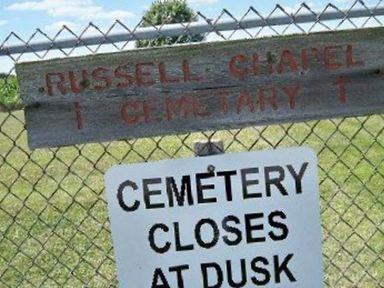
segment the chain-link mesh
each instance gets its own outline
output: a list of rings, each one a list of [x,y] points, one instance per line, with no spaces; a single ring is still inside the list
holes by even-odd
[[[30,151],[27,147],[25,123],[21,103],[8,95],[12,92],[17,96],[17,85],[13,82],[14,63],[22,60],[45,59],[58,56],[64,57],[82,54],[132,49],[132,41],[124,43],[112,43],[108,37],[118,30],[128,32],[133,40],[140,23],[133,29],[127,28],[122,22],[116,21],[111,28],[104,32],[92,23],[79,34],[67,27],[63,27],[52,39],[39,29],[28,39],[23,39],[12,32],[2,43],[0,48],[20,44],[28,48],[36,41],[46,40],[53,45],[62,38],[74,39],[79,43],[90,33],[101,35],[103,40],[97,45],[27,53],[8,55],[10,71],[0,81],[0,95],[7,94],[8,98],[2,100],[3,106],[0,116],[0,287],[116,287],[117,281],[104,190],[103,175],[108,168],[117,164],[193,156],[193,141],[200,140],[221,139],[224,143],[226,153],[302,145],[312,147],[317,152],[319,160],[325,276],[325,284],[329,287],[384,287],[384,116],[380,115],[282,125],[255,127],[235,130],[215,131],[128,141],[121,141]],[[210,32],[205,35],[205,41],[244,38],[254,38],[266,35],[279,35],[375,26],[382,26],[382,17],[372,12],[383,3],[378,2],[376,7],[370,8],[361,1],[356,1],[347,11],[330,4],[319,14],[303,3],[293,14],[278,6],[266,17],[251,7],[240,19],[224,9],[216,19],[211,19],[198,12],[199,20],[210,26]],[[238,30],[222,32],[214,28],[222,19],[231,19],[238,24]],[[242,24],[249,17],[261,19],[264,26],[245,30]],[[294,21],[302,13],[309,13],[316,16],[316,22],[299,24]],[[282,15],[290,19],[290,24],[270,26],[268,21],[277,15]],[[348,14],[357,9],[367,9],[369,17],[351,19]],[[334,10],[343,16],[338,20],[324,21],[322,16]],[[189,34],[189,24],[181,24],[184,28],[182,37]],[[158,37],[162,37],[162,27],[156,26]]]

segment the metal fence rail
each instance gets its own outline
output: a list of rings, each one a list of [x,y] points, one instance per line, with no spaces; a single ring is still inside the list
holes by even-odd
[[[321,23],[326,21],[339,20],[343,21],[358,18],[374,18],[380,23],[376,16],[384,16],[384,7],[377,6],[370,9],[361,1],[358,2],[363,6],[357,9],[342,10],[331,4],[327,5],[322,12],[314,12],[307,4],[303,3],[296,13],[290,14],[281,6],[277,5],[269,16],[264,17],[252,6],[242,18],[237,19],[227,10],[223,10],[221,17],[214,21],[206,17],[200,12],[198,14],[202,20],[198,22],[174,24],[167,24],[160,26],[140,27],[140,25],[133,30],[127,29],[122,33],[108,33],[100,35],[83,37],[77,39],[51,40],[30,44],[26,43],[21,45],[7,46],[3,44],[0,48],[0,55],[7,55],[36,52],[51,50],[97,45],[108,43],[113,43],[126,42],[138,40],[150,40],[159,37],[175,37],[185,35],[192,35],[205,33],[244,30],[269,26],[269,27],[294,24],[295,25],[309,23]],[[225,20],[220,19],[224,15],[231,16]],[[278,12],[283,15],[274,16]],[[248,13],[251,17],[245,17]],[[147,20],[143,18],[143,23]]]
[[[292,124],[245,128],[236,130],[210,131],[181,135],[82,145],[52,149],[28,150],[26,142],[26,133],[23,111],[11,111],[12,105],[4,108],[0,116],[0,287],[116,287],[115,265],[104,192],[103,175],[108,168],[116,164],[193,156],[193,141],[198,140],[223,139],[226,153],[301,145],[310,146],[317,152],[319,159],[325,277],[325,284],[329,287],[384,287],[384,115],[378,115]],[[137,39],[151,39],[204,33],[208,40],[229,40],[237,38],[254,38],[266,35],[272,35],[375,26],[382,26],[383,9],[381,0],[374,7],[369,7],[362,1],[355,1],[348,10],[342,10],[331,3],[318,13],[304,3],[294,14],[279,6],[267,15],[263,15],[253,8],[249,9],[246,14],[237,18],[225,9],[216,19],[210,19],[199,12],[199,22],[139,28],[146,18],[131,30],[118,21],[104,32],[92,23],[79,34],[64,26],[53,39],[39,29],[27,41],[12,32],[0,45],[0,54],[13,63],[23,60],[47,59],[52,56],[47,52],[55,49],[63,57],[85,53],[97,53],[107,47],[110,52],[128,49],[128,44]],[[0,95],[16,88],[13,77],[14,68],[10,68],[6,78],[0,80]],[[90,36],[85,33],[91,28],[99,34]],[[65,32],[72,36],[63,40],[59,37]],[[126,32],[113,33],[116,26]]]

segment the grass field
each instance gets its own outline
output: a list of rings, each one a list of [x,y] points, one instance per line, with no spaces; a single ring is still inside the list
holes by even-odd
[[[192,156],[192,145],[194,140],[207,138],[203,133],[160,138],[87,145],[57,149],[29,151],[26,144],[23,113],[18,112],[0,114],[0,287],[114,287],[116,283],[114,260],[103,188],[103,174],[111,166],[120,163],[126,163]],[[384,147],[383,116],[342,120],[331,120],[291,125],[275,126],[216,132],[213,137],[225,140],[226,153],[301,145],[312,147],[319,156],[323,234],[324,244],[323,248],[327,287],[384,287]]]

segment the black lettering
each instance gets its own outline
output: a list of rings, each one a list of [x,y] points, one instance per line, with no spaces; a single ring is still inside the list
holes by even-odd
[[[198,202],[199,204],[204,203],[215,203],[217,202],[217,198],[213,197],[209,198],[204,198],[203,190],[210,190],[214,189],[214,185],[213,184],[203,185],[201,181],[202,179],[206,179],[214,177],[214,174],[212,173],[199,173],[197,174],[196,175],[196,180],[197,192]]]
[[[307,162],[305,162],[300,169],[299,174],[298,172],[297,174],[292,165],[287,165],[288,170],[295,180],[296,195],[297,194],[301,194],[302,192],[302,179],[307,168],[309,163]]]
[[[230,240],[228,236],[224,236],[223,239],[224,243],[225,243],[230,246],[234,246],[239,244],[242,240],[242,235],[241,230],[235,227],[228,225],[229,222],[234,222],[235,224],[239,224],[240,222],[239,218],[233,215],[229,215],[224,218],[222,222],[222,226],[225,231],[230,233],[236,235],[236,238],[234,240]]]
[[[179,190],[175,182],[175,181],[174,177],[166,177],[166,186],[169,202],[169,207],[173,207],[174,205],[174,198],[175,196],[178,206],[184,206],[185,199],[187,196],[187,200],[189,205],[193,205],[193,200],[191,188],[191,181],[190,176],[187,175],[182,177],[180,191]]]
[[[151,196],[161,195],[161,190],[150,190],[148,186],[152,184],[160,184],[161,182],[161,178],[152,178],[148,179],[143,179],[143,189],[145,204],[147,209],[151,209],[164,208],[166,204],[162,203],[154,203],[156,204],[151,203]]]
[[[222,286],[223,282],[223,273],[220,267],[217,263],[212,263],[205,263],[201,264],[201,268],[203,281],[203,287],[206,288],[219,288]],[[216,272],[216,280],[214,284],[210,283],[208,276],[208,270],[209,268],[214,269]]]
[[[276,218],[285,219],[287,218],[285,213],[281,211],[276,211],[271,213],[268,217],[269,225],[274,228],[280,229],[282,233],[278,235],[271,231],[269,234],[270,238],[275,241],[281,241],[286,239],[288,235],[289,231],[287,226],[286,224],[281,222],[281,221],[276,220]]]
[[[265,277],[261,279],[255,276],[251,277],[252,282],[256,285],[259,286],[263,286],[269,283],[271,278],[270,272],[266,269],[263,267],[258,266],[258,263],[261,262],[261,264],[268,265],[269,263],[267,259],[263,257],[255,257],[251,262],[251,269],[256,273],[260,274]]]
[[[236,170],[231,170],[233,171],[225,171],[217,172],[217,176],[222,176],[224,177],[226,194],[227,201],[231,201],[233,200],[232,187],[231,180],[231,176],[233,176],[237,174]]]
[[[125,211],[130,212],[137,210],[139,208],[140,202],[137,200],[135,200],[133,205],[132,206],[128,206],[124,200],[123,193],[123,192],[126,187],[130,187],[134,190],[137,190],[138,188],[137,184],[136,183],[129,180],[128,180],[124,182],[120,184],[120,185],[117,192],[117,196],[120,207]]]
[[[214,220],[207,218],[203,219],[202,219],[196,224],[195,229],[195,236],[196,240],[200,247],[204,248],[209,249],[213,247],[218,243],[220,232],[218,226]],[[211,241],[209,242],[205,242],[202,238],[201,234],[202,226],[207,224],[212,228],[213,232],[213,236]]]
[[[256,180],[248,180],[247,177],[248,174],[257,174],[259,173],[259,169],[257,168],[248,168],[246,169],[242,169],[241,171],[241,175],[242,185],[243,195],[244,199],[255,198],[260,198],[262,197],[262,193],[258,192],[259,193],[249,193],[248,188],[250,186],[259,184],[259,180],[255,179]]]
[[[233,276],[231,261],[229,260],[226,261],[227,270],[228,276],[228,283],[230,286],[231,287],[236,288],[240,288],[245,286],[247,281],[246,266],[246,264],[245,259],[241,259],[241,280],[237,282],[234,281]]]
[[[157,229],[160,229],[164,231],[164,232],[168,232],[169,230],[169,229],[166,225],[161,223],[156,223],[158,224],[153,225],[149,231],[149,235],[148,238],[150,245],[151,248],[156,252],[160,254],[167,253],[165,252],[169,251],[171,244],[170,242],[166,242],[164,246],[162,247],[157,246],[155,240],[155,233]]]
[[[174,226],[176,250],[177,251],[186,251],[193,250],[194,246],[192,244],[186,245],[181,244],[181,238],[179,226],[179,223],[175,222],[174,223],[173,222]]]
[[[177,276],[178,288],[184,288],[184,284],[183,273],[182,275],[183,270],[189,270],[189,265],[182,265],[178,266],[172,267],[169,268],[169,272],[176,272]]]
[[[285,172],[282,166],[271,166],[269,167],[264,167],[265,177],[266,193],[267,197],[271,197],[271,186],[273,185],[277,187],[283,196],[288,196],[288,193],[285,188],[282,184],[281,182],[284,180],[285,176]],[[277,173],[280,175],[279,176],[275,178],[271,178],[271,173]]]
[[[152,283],[151,288],[171,288],[168,282],[161,269],[160,268],[156,268],[154,274]],[[161,283],[158,283],[160,279]]]
[[[252,243],[265,242],[267,238],[263,237],[255,237],[253,234],[254,231],[263,231],[264,229],[264,225],[263,223],[259,224],[253,224],[252,221],[258,219],[263,219],[265,214],[261,213],[252,213],[250,214],[246,214],[245,217],[245,226],[247,243]]]
[[[280,283],[281,282],[281,278],[280,273],[281,275],[284,271],[285,274],[291,282],[296,282],[296,280],[292,273],[288,267],[288,265],[289,261],[293,258],[294,254],[290,254],[286,256],[284,260],[280,265],[279,261],[279,258],[276,254],[274,257],[274,263],[275,277],[275,281],[276,283]]]

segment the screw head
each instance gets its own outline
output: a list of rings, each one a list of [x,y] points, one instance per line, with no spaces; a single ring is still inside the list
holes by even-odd
[[[208,164],[207,170],[209,173],[213,173],[215,170],[215,166],[211,164],[209,166]]]

